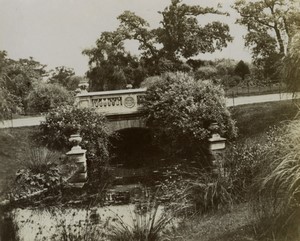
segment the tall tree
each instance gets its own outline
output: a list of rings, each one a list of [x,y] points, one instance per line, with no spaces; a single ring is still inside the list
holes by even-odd
[[[143,68],[136,58],[126,51],[124,45],[124,34],[120,31],[116,31],[112,32],[103,32],[100,37],[96,42],[96,47],[91,49],[87,49],[82,52],[90,58],[89,62],[90,68],[88,72],[87,71],[87,76],[90,80],[90,89],[95,91],[96,90],[104,90],[124,88],[128,84],[138,85],[143,79],[144,75]]]
[[[245,62],[244,64],[244,60],[243,62],[242,60],[238,62],[234,70],[235,74],[241,77],[242,79],[243,80],[244,80],[246,75],[249,74],[250,74],[250,70],[247,64]]]
[[[247,27],[248,31],[245,37],[245,45],[251,49],[254,61],[258,65],[262,66],[266,69],[265,73],[265,77],[270,77],[270,73],[274,73],[277,69],[273,67],[281,58],[287,54],[289,45],[291,40],[291,37],[295,31],[295,26],[300,25],[300,13],[299,2],[296,0],[258,0],[252,1],[240,0],[236,0],[234,7],[241,16],[236,22]]]
[[[299,91],[300,89],[300,35],[298,31],[293,37],[291,43],[290,50],[284,61],[284,74],[287,84],[289,90],[293,92]],[[299,30],[300,32],[300,27]]]
[[[22,109],[26,109],[26,98],[29,92],[33,87],[34,84],[42,80],[43,76],[47,73],[45,69],[46,66],[36,61],[31,57],[28,59],[24,59],[14,60],[7,58],[6,51],[0,51],[0,86],[2,93],[6,96],[5,99],[7,104],[12,105],[9,109],[13,112]]]
[[[197,18],[202,15],[209,14],[225,14],[213,8],[203,7],[197,5],[190,6],[181,2],[181,0],[171,0],[171,4],[161,12],[159,12],[162,16],[161,26],[155,29],[151,29],[148,22],[134,13],[127,10],[118,17],[120,24],[116,31],[112,32],[103,32],[96,43],[97,47],[86,50],[82,53],[89,55],[90,70],[87,74],[92,73],[104,81],[105,72],[108,66],[117,68],[120,73],[124,72],[124,78],[117,76],[121,81],[125,82],[131,79],[124,70],[130,66],[139,76],[152,75],[158,74],[162,72],[176,70],[187,71],[191,68],[184,63],[187,59],[202,53],[210,52],[211,53],[227,46],[227,42],[232,40],[229,31],[228,25],[215,21],[202,26],[199,23]],[[135,68],[131,66],[133,57],[124,49],[124,40],[134,40],[138,41],[141,53],[138,59],[135,59],[134,64],[139,66]],[[107,83],[99,83],[98,89],[100,88]],[[115,72],[114,70],[109,72]]]

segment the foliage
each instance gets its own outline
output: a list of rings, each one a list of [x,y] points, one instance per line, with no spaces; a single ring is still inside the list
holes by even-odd
[[[269,154],[268,153],[269,160],[263,168],[261,177],[258,181],[258,196],[255,204],[255,208],[264,223],[264,230],[270,231],[274,238],[283,236],[285,240],[294,240],[299,239],[299,231],[298,227],[299,223],[299,205],[300,201],[299,197],[300,183],[299,175],[300,171],[299,148],[299,140],[300,120],[295,120],[287,125],[286,129],[283,129],[279,138]]]
[[[11,115],[14,114],[19,113],[22,111],[22,107],[21,98],[11,94],[4,86],[3,88],[0,84],[0,121],[11,118]]]
[[[47,112],[48,111],[59,106],[71,104],[73,102],[71,94],[62,86],[60,86],[56,84],[38,84],[30,91],[26,99],[27,103],[28,110],[32,112],[39,113]]]
[[[204,169],[200,168],[183,165],[176,165],[169,168],[165,173],[166,178],[163,182],[163,194],[162,199],[170,202],[171,204],[166,203],[171,210],[180,208],[180,215],[189,216],[199,213],[201,214],[222,209],[230,208],[238,198],[234,194],[233,186],[229,179],[220,176],[216,176]]]
[[[288,89],[291,91],[295,92],[299,90],[300,84],[300,80],[299,82],[300,76],[300,34],[298,33],[293,36],[292,42],[291,40],[290,50],[284,61],[284,74]]]
[[[52,152],[45,148],[33,147],[27,150],[21,158],[20,163],[23,168],[19,170],[16,174],[16,178],[11,190],[11,191],[15,198],[21,198],[27,195],[35,192],[40,191],[46,188],[52,188],[62,183],[62,175],[61,171],[58,166],[60,158],[59,154],[55,152]]]
[[[181,0],[172,0],[170,5],[160,12],[162,17],[161,26],[155,29],[151,29],[148,22],[134,13],[127,10],[119,16],[120,25],[114,32],[103,32],[97,42],[95,48],[89,49],[82,51],[90,58],[88,76],[92,81],[91,85],[93,90],[101,90],[122,87],[124,83],[133,82],[134,86],[138,86],[141,81],[147,76],[151,76],[170,71],[181,71],[188,72],[191,68],[188,64],[184,63],[183,59],[187,59],[201,53],[212,52],[223,49],[232,39],[229,33],[229,28],[226,24],[216,21],[210,22],[203,26],[199,24],[197,17],[208,14],[227,15],[218,10],[208,7],[202,7],[198,5],[192,6],[182,3]],[[141,53],[139,58],[134,58],[125,50],[124,43],[125,40],[133,40],[138,41]]]
[[[159,204],[158,200],[156,199],[157,193],[154,193],[154,195],[149,197],[144,200],[141,200],[136,204],[133,216],[133,227],[123,221],[122,217],[116,214],[116,222],[112,230],[112,235],[110,235],[110,241],[142,241],[146,240],[151,241],[156,241],[163,240],[164,232],[167,228],[167,226],[175,217],[171,215],[165,210]]]
[[[21,158],[20,163],[22,167],[31,171],[34,173],[39,173],[45,171],[53,164],[57,163],[60,158],[60,155],[56,152],[49,151],[49,150],[43,147],[33,147],[26,149],[26,151]]]
[[[5,51],[0,51],[0,91],[4,93],[5,103],[3,104],[7,107],[3,108],[6,113],[10,114],[18,112],[20,109],[25,110],[27,106],[26,99],[29,92],[32,88],[34,84],[40,82],[42,78],[47,72],[43,69],[47,66],[41,64],[37,61],[36,61],[31,57],[28,59],[19,59],[18,61],[7,58]]]
[[[68,90],[70,91],[74,91],[78,88],[78,84],[85,78],[78,76],[76,76],[74,71],[72,68],[68,68],[64,66],[59,66],[61,67],[56,67],[55,70],[52,70],[51,74],[48,80],[48,82],[52,84],[56,84],[60,85],[64,87]]]
[[[241,16],[237,21],[237,23],[247,26],[248,32],[245,37],[245,44],[247,47],[251,47],[253,58],[257,66],[261,66],[271,69],[267,73],[272,74],[272,70],[277,70],[274,66],[274,59],[279,60],[288,53],[288,46],[294,33],[296,30],[295,26],[299,26],[299,13],[300,9],[297,1],[289,0],[285,0],[263,1],[264,0],[253,1],[237,0],[234,5],[234,7]],[[271,77],[270,75],[264,77]]]
[[[226,150],[225,157],[225,161],[224,165],[228,180],[230,180],[233,195],[235,200],[239,202],[249,200],[249,197],[251,194],[252,187],[256,180],[258,174],[266,161],[266,156],[274,146],[277,140],[279,133],[278,127],[273,126],[268,129],[265,134],[259,136],[255,139],[250,138],[236,143],[231,143]]]
[[[94,91],[99,90],[107,90],[124,88],[128,84],[132,84],[136,88],[145,76],[143,64],[138,62],[137,58],[133,57],[130,53],[125,50],[123,41],[123,37],[121,32],[116,31],[114,32],[103,32],[101,36],[96,43],[97,47],[92,49],[87,49],[82,52],[90,58],[89,64],[91,69],[87,72],[87,76],[90,80],[90,90]]]
[[[81,109],[71,106],[62,106],[50,111],[46,117],[46,121],[40,124],[40,131],[37,136],[39,141],[46,146],[52,149],[63,150],[71,149],[72,145],[68,140],[72,134],[79,133],[83,139],[82,146],[83,148],[87,149],[90,154],[95,154],[102,162],[108,157],[108,137],[109,133],[104,116],[97,113],[93,110],[86,108]]]
[[[241,60],[242,61],[239,61],[234,70],[235,74],[241,77],[242,79],[243,80],[244,80],[246,75],[250,74],[250,70],[247,64],[243,63],[245,62]]]
[[[203,67],[199,67],[195,72],[195,79],[198,80],[212,80],[216,78],[218,70],[213,66],[201,66]]]
[[[210,134],[209,127],[212,123],[216,122],[219,126],[219,133],[229,138],[235,136],[236,132],[234,125],[229,113],[226,108],[224,94],[220,87],[214,85],[209,82],[197,82],[191,77],[183,73],[168,73],[161,76],[161,80],[154,85],[150,86],[146,94],[143,108],[147,122],[147,126],[153,129],[157,142],[164,146],[170,156],[176,156],[180,154],[186,157],[192,157],[200,154],[201,148],[205,146],[205,142]]]

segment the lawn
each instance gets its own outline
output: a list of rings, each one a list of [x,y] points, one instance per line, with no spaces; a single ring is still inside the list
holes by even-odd
[[[291,120],[295,117],[299,109],[293,104],[291,100],[286,101],[270,102],[245,105],[243,105],[229,108],[233,118],[236,122],[238,129],[239,138],[245,138],[254,137],[267,130],[271,126],[277,125],[282,122],[286,121]]]

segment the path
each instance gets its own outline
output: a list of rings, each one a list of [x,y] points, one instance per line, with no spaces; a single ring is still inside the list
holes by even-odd
[[[239,105],[250,104],[267,102],[271,102],[285,100],[289,100],[293,99],[293,94],[289,93],[278,93],[274,94],[261,95],[253,96],[242,96],[234,98],[227,98],[226,103],[227,107],[235,106]],[[297,93],[295,98],[300,98],[300,93]]]
[[[255,96],[242,96],[234,98],[227,98],[226,101],[226,105],[229,107],[240,105],[257,103],[270,102],[285,100],[291,100],[293,97],[293,95],[289,93],[282,93],[280,94],[278,93],[276,94],[259,95]],[[40,116],[38,117],[33,117],[23,118],[19,119],[7,120],[3,122],[0,122],[0,128],[18,127],[35,126],[39,125],[42,121],[46,121],[44,116]],[[297,93],[297,94],[296,98],[300,98],[300,93]]]

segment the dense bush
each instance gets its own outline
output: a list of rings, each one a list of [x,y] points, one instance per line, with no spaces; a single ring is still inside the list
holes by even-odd
[[[40,131],[37,135],[37,139],[42,144],[52,149],[67,151],[73,146],[69,141],[70,135],[77,133],[80,133],[83,139],[81,146],[86,149],[90,155],[96,155],[100,160],[105,160],[108,155],[108,141],[109,131],[106,125],[106,121],[105,117],[90,109],[85,108],[81,109],[71,106],[66,106],[62,107],[59,107],[51,111],[47,114],[46,119],[39,127]]]
[[[102,188],[108,180],[107,172],[104,166],[107,164],[108,158],[108,143],[109,131],[106,125],[106,121],[105,117],[97,113],[91,109],[86,109],[88,108],[81,109],[71,106],[67,106],[63,107],[59,107],[49,112],[46,117],[46,121],[42,123],[39,127],[40,130],[36,136],[35,140],[51,149],[60,150],[65,152],[70,150],[72,145],[69,141],[70,135],[77,133],[80,133],[82,140],[81,146],[87,150],[87,160],[90,190],[97,190]]]
[[[56,84],[38,84],[30,91],[26,100],[28,109],[31,112],[39,113],[48,111],[59,106],[68,104],[72,104],[73,100],[73,99],[70,93],[63,87]]]
[[[202,80],[215,79],[218,73],[218,71],[216,67],[212,66],[203,66],[199,68],[195,71],[195,79],[198,80]]]
[[[210,134],[209,126],[213,123],[218,123],[220,134],[230,138],[236,135],[236,130],[232,119],[229,112],[226,108],[224,93],[220,87],[216,86],[209,82],[196,82],[193,78],[186,74],[182,73],[169,73],[161,76],[160,81],[151,84],[145,96],[144,107],[145,117],[147,120],[147,125],[155,132],[155,140],[172,156],[178,156],[180,153],[184,158],[202,155],[201,152]]]

